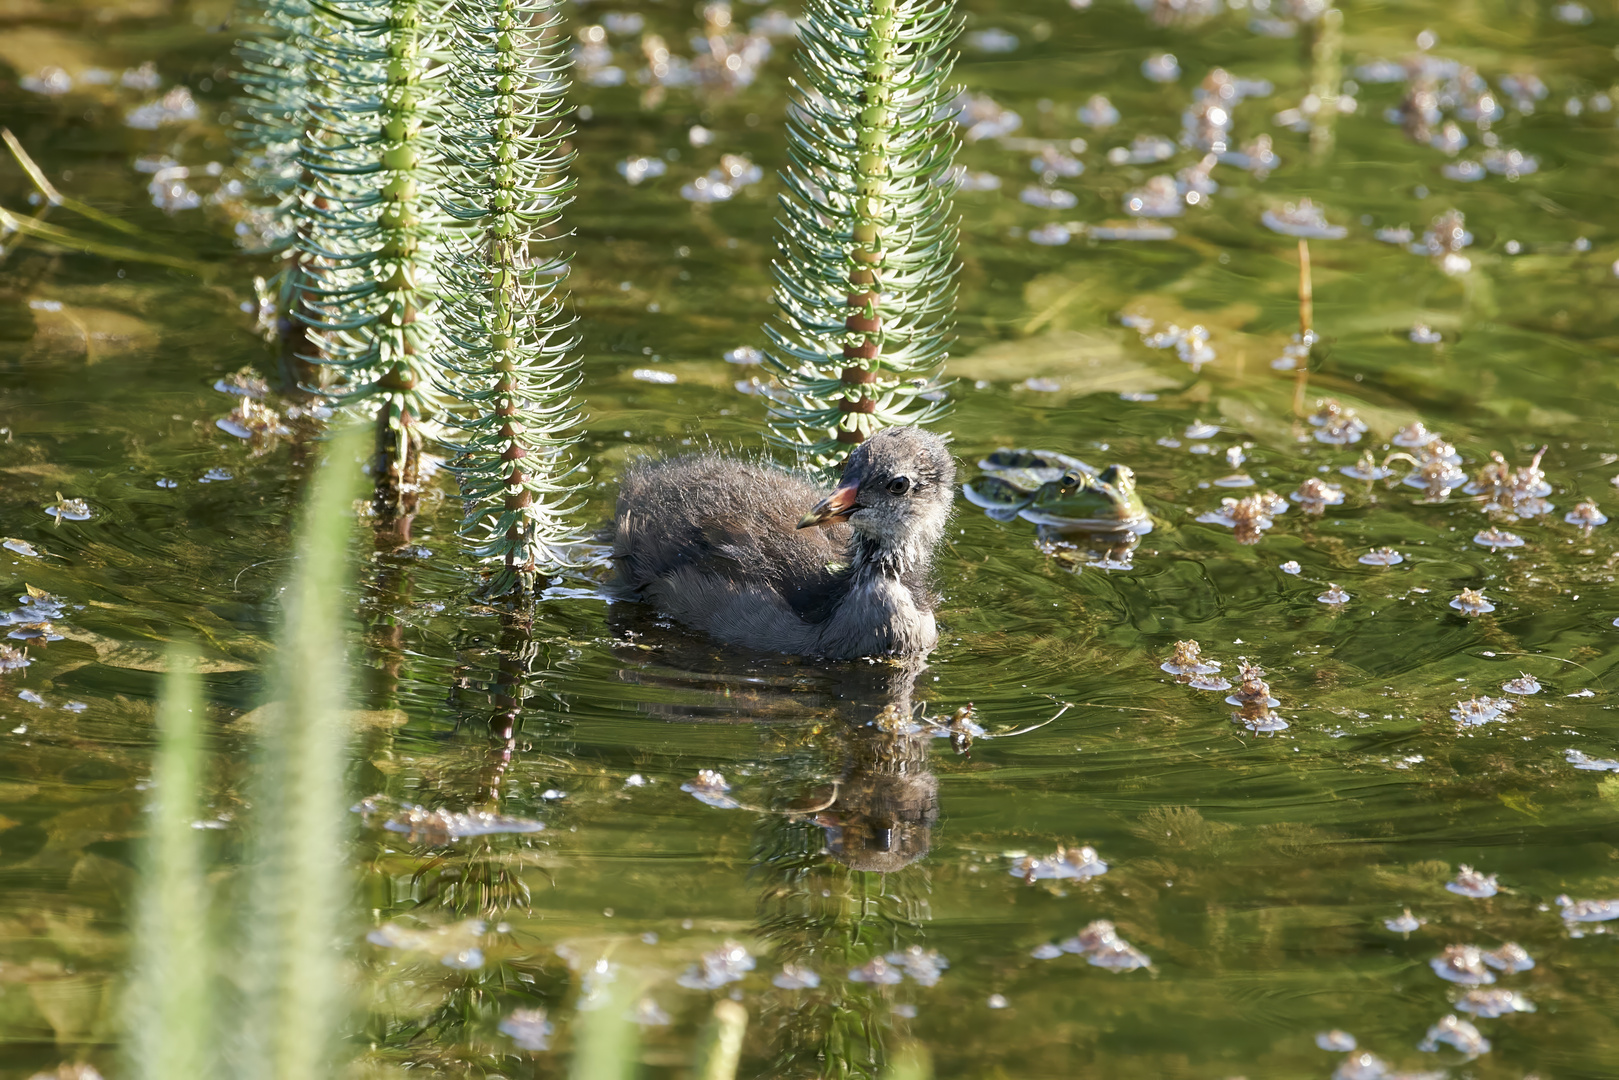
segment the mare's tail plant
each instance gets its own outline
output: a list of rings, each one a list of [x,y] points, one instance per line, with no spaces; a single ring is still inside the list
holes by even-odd
[[[171,1077],[214,1075],[215,1027],[212,1022],[207,901],[200,831],[196,828],[203,777],[202,704],[196,675],[185,650],[174,648],[158,708],[158,746],[152,774],[151,799],[136,898],[133,971],[126,999],[127,1055],[133,1080],[166,1080]]]
[[[823,470],[835,466],[850,449],[883,426],[929,423],[942,414],[937,380],[954,317],[957,225],[950,215],[949,171],[955,150],[955,131],[946,116],[954,54],[948,45],[960,26],[953,0],[807,0],[800,25],[799,62],[802,72],[788,118],[789,165],[775,268],[780,325],[766,327],[773,346],[768,361],[780,384],[772,396],[771,421],[776,440]]]
[[[568,451],[577,440],[578,411],[571,396],[580,380],[573,320],[565,314],[558,287],[567,262],[543,250],[572,191],[563,115],[568,59],[558,0],[458,0],[452,36],[454,50],[449,83],[453,104],[445,146],[453,164],[449,212],[462,222],[446,295],[448,390],[463,406],[456,411],[463,434],[456,468],[467,509],[463,531],[494,570],[486,591],[495,596],[532,592],[537,575],[566,566],[579,535],[568,519],[575,488]]]
[[[349,1007],[342,947],[351,930],[348,913],[352,907],[346,778],[349,751],[346,619],[354,497],[358,494],[356,459],[362,439],[350,435],[337,440],[315,481],[296,542],[294,573],[283,595],[283,613],[272,685],[278,707],[268,711],[251,788],[253,813],[246,887],[245,954],[239,967],[244,979],[244,1013],[236,1027],[241,1037],[231,1061],[235,1075],[248,1080],[314,1080],[335,1075],[341,1029]]]

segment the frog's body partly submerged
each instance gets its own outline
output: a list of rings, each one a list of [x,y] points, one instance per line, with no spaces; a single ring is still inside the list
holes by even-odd
[[[1136,489],[1134,473],[1123,465],[1112,465],[1100,471],[1075,458],[1055,452],[1005,449],[996,451],[978,462],[987,474],[964,486],[964,496],[994,520],[1009,521],[1018,516],[1042,527],[1042,532],[1141,535],[1151,530],[1151,519]]]

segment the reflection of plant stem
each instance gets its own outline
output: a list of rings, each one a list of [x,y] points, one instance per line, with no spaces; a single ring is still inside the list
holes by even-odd
[[[698,1080],[733,1080],[736,1074],[748,1020],[747,1010],[736,1001],[722,1000],[715,1004],[712,1019],[698,1052],[698,1062],[695,1073]]]
[[[149,239],[139,227],[62,193],[52,185],[45,174],[26,152],[9,128],[0,127],[0,136],[14,157],[50,205],[59,206],[101,225],[140,239]]]
[[[1308,343],[1313,327],[1313,290],[1311,264],[1307,240],[1301,237],[1298,242],[1299,262],[1298,294],[1300,333],[1300,340]],[[1307,389],[1309,357],[1307,353],[1299,362],[1297,369],[1293,406],[1295,415],[1302,418],[1305,414],[1305,404]]]

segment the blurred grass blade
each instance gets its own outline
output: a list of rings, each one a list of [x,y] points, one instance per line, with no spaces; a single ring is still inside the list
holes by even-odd
[[[51,205],[59,206],[104,226],[140,238],[146,238],[146,234],[139,227],[74,198],[63,194],[51,184],[45,174],[27,153],[10,129],[0,126],[0,136],[20,166]]]
[[[346,635],[354,500],[360,492],[358,460],[365,446],[363,435],[353,430],[336,439],[315,479],[296,538],[294,572],[285,590],[273,690],[282,707],[263,735],[259,753],[248,876],[247,954],[241,970],[246,992],[236,1075],[267,1080],[316,1080],[336,1074],[340,1030],[348,1012],[343,944],[349,931],[351,896],[346,840],[349,801],[344,790],[349,736],[344,714],[348,701]]]
[[[931,1058],[925,1046],[919,1042],[906,1042],[895,1049],[881,1075],[882,1080],[932,1080],[933,1074]]]
[[[116,260],[160,265],[196,275],[205,280],[212,279],[216,269],[208,264],[156,252],[133,249],[84,237],[63,228],[29,217],[20,217],[0,207],[0,228],[29,235],[47,243]]]
[[[569,1072],[570,1080],[630,1080],[635,1075],[639,1052],[639,1030],[629,1015],[632,999],[626,976],[600,986],[581,999],[576,1015],[573,1054]]]
[[[695,1074],[698,1080],[735,1080],[748,1019],[747,1011],[741,1004],[730,1000],[720,1000],[714,1007],[712,1020],[705,1030],[699,1049]]]
[[[147,839],[141,856],[134,933],[134,969],[126,1005],[130,1076],[136,1080],[156,1080],[213,1075],[211,1001],[207,935],[207,893],[201,854],[201,833],[194,827],[202,782],[202,703],[192,658],[182,647],[171,649],[169,669],[159,701],[157,754],[152,773],[152,799],[147,812]]]

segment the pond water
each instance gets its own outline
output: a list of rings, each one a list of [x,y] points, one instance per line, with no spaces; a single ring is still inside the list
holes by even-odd
[[[546,827],[463,839],[357,824],[365,925],[354,934],[366,1018],[356,1046],[375,1075],[547,1076],[565,1073],[580,1004],[634,1007],[647,1075],[679,1075],[714,1000],[735,995],[751,1013],[742,1076],[873,1075],[895,1045],[923,1042],[940,1077],[1368,1077],[1429,1070],[1482,1077],[1619,1077],[1619,938],[1557,900],[1619,900],[1616,526],[1564,523],[1583,499],[1613,513],[1619,472],[1614,89],[1619,19],[1566,2],[1345,4],[1339,83],[1308,4],[969,2],[959,79],[977,98],[964,115],[960,321],[948,426],[966,468],[995,448],[1025,445],[1133,468],[1155,525],[1126,561],[1040,544],[1032,523],[997,523],[963,500],[939,562],[944,638],[923,672],[741,655],[696,639],[582,580],[563,583],[521,618],[475,603],[447,488],[428,499],[410,550],[371,557],[358,596],[363,687],[352,792],[438,810],[494,809]],[[247,364],[273,376],[274,358],[251,324],[253,261],[236,255],[208,162],[228,162],[230,11],[214,2],[11,0],[0,12],[0,116],[60,189],[135,227],[128,236],[55,209],[48,222],[203,270],[0,240],[0,584],[8,601],[31,585],[63,599],[54,613],[16,606],[31,665],[0,674],[0,1079],[83,1061],[116,1075],[116,980],[128,949],[127,904],[164,642],[181,635],[202,643],[218,756],[208,796],[221,870],[240,860],[235,814],[294,512],[315,454],[299,437],[255,450],[215,426],[235,403],[212,384]],[[572,291],[584,334],[591,522],[606,522],[624,463],[701,444],[759,448],[763,408],[738,349],[764,345],[780,135],[791,67],[790,8],[647,2],[572,7],[584,40]],[[1418,421],[1444,437],[1473,476],[1499,451],[1516,469],[1540,458],[1550,492],[1432,498],[1419,486],[1343,475]],[[1306,198],[1326,214],[1310,245],[1315,346],[1299,411],[1297,375],[1274,367],[1298,329],[1298,239],[1285,231]],[[1290,503],[1257,538],[1201,516],[1267,490]],[[1160,668],[1187,639],[1220,664],[1230,690],[1196,690]],[[690,199],[724,154],[746,154],[763,172],[722,201]],[[1272,168],[1197,167],[1223,117],[1233,152],[1270,137]],[[985,733],[960,751],[942,732],[895,721],[913,703],[943,724],[970,702]],[[1238,658],[1264,668],[1274,720],[1240,722]],[[704,35],[736,35],[737,67],[690,66]],[[1311,478],[1342,485],[1342,500],[1311,515],[1292,493]],[[1212,68],[1239,94],[1182,123]],[[0,207],[27,214],[33,185],[6,160]],[[637,81],[657,33],[668,57],[663,86]],[[1469,616],[1450,601],[1478,589],[1494,610]],[[1491,526],[1523,539],[1515,548],[1476,542]],[[1481,956],[1514,942],[1534,960]],[[1526,672],[1539,693],[1502,690]]]

